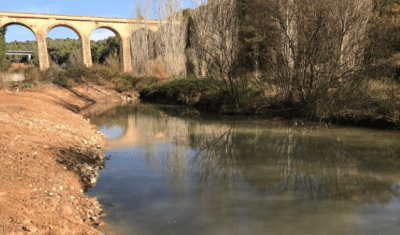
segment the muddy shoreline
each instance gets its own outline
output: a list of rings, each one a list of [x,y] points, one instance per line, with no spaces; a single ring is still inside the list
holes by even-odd
[[[125,103],[125,96],[108,87],[82,86],[73,87],[74,92],[54,85],[47,85],[21,91],[2,89],[0,93],[0,234],[116,234],[107,230],[107,225],[99,221],[105,214],[96,198],[88,198],[84,193],[85,189],[96,184],[97,179],[106,159],[104,155],[105,138],[90,121],[76,112],[84,107],[90,106],[92,102],[108,102],[113,101],[116,105]]]

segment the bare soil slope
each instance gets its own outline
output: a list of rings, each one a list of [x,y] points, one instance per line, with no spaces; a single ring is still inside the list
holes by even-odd
[[[97,132],[96,127],[80,115],[73,112],[90,104],[87,98],[95,100],[113,97],[117,100],[123,100],[123,96],[111,91],[103,90],[99,87],[94,88],[80,87],[76,90],[80,94],[52,85],[20,91],[0,90],[0,234],[103,234],[92,226],[103,225],[99,221],[102,209],[95,198],[89,199],[82,192],[86,179],[97,178],[99,167],[104,161],[103,149],[105,138],[101,133]]]

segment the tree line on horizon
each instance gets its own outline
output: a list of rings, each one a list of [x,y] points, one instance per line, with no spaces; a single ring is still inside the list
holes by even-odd
[[[33,40],[29,40],[24,42],[19,41],[15,41],[7,43],[5,41],[5,30],[0,28],[0,59],[2,64],[7,62],[18,63],[23,63],[32,64],[39,67],[38,50],[37,42]],[[71,65],[75,65],[82,64],[82,58],[81,51],[82,45],[80,39],[72,39],[68,38],[64,39],[56,39],[46,38],[47,47],[50,63],[54,65],[66,68]],[[101,40],[95,41],[91,39],[91,48],[92,62],[97,63],[104,64],[107,58],[114,54],[119,54],[119,39],[114,36]],[[5,54],[6,50],[29,50],[33,52],[31,60],[28,60],[27,56],[16,55],[12,56],[6,56]]]

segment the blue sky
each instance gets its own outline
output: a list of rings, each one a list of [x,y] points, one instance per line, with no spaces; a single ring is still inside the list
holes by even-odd
[[[133,18],[136,16],[135,10],[137,5],[136,1],[140,4],[143,4],[143,0],[0,0],[1,2],[1,6],[0,11],[9,12],[20,12],[43,13],[92,16],[110,17]],[[7,27],[6,41],[8,42],[18,40],[16,41],[36,40],[32,32],[23,26],[15,25],[11,25]],[[70,29],[63,27],[57,27],[50,31],[47,36],[54,39],[57,38],[67,38],[78,39],[78,36]],[[114,36],[114,33],[106,29],[99,29],[92,33],[91,40],[98,40],[106,38],[110,36]],[[190,7],[190,0],[182,0],[184,9]],[[158,0],[150,0],[154,2]]]

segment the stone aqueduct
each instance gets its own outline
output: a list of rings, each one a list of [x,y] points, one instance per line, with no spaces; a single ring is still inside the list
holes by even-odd
[[[119,38],[120,44],[120,59],[122,70],[125,72],[129,72],[133,70],[132,66],[130,53],[130,38],[134,31],[145,26],[154,32],[157,31],[161,22],[158,20],[144,20],[120,18],[92,17],[86,16],[59,15],[51,14],[22,13],[11,12],[0,12],[0,27],[3,27],[15,24],[24,26],[31,30],[37,39],[40,69],[45,71],[50,65],[47,51],[46,38],[49,31],[54,28],[60,26],[66,27],[74,31],[79,37],[82,43],[82,53],[83,63],[87,66],[92,66],[90,44],[90,37],[94,30],[101,28],[105,28],[111,30]]]

